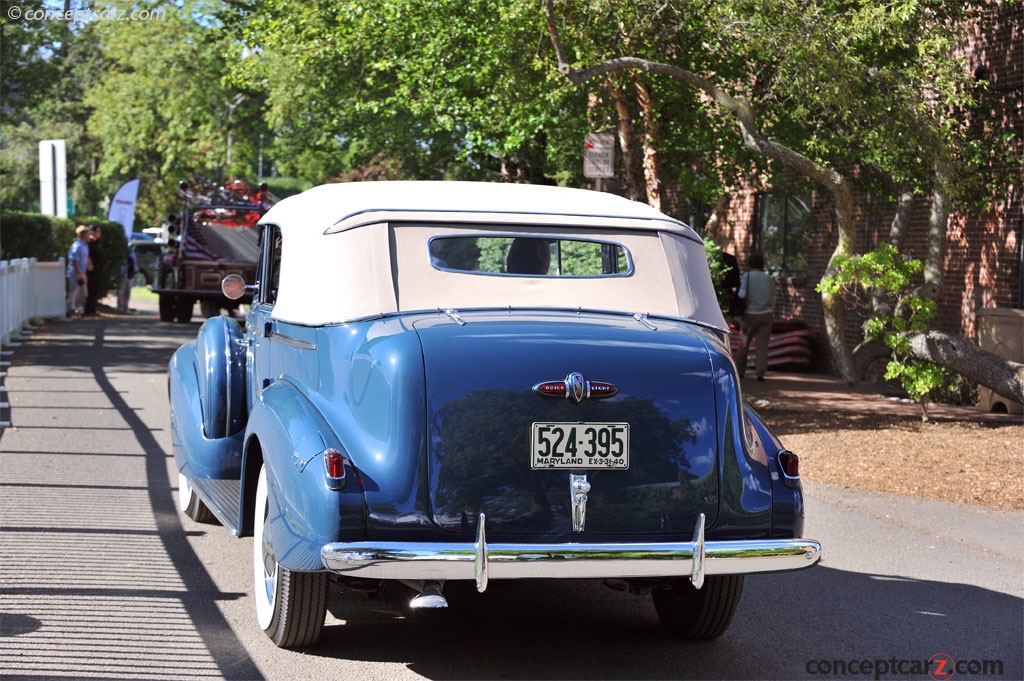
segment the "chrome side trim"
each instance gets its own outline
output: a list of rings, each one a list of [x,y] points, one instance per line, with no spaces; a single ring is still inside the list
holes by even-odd
[[[486,307],[460,308],[460,314],[480,312],[493,312],[510,313],[515,312],[570,313],[575,315],[584,314],[623,316],[635,319],[634,315],[639,313],[617,310],[589,308],[564,308],[554,306],[550,307]],[[372,314],[324,324],[305,324],[288,320],[282,320],[300,326],[327,327],[338,326],[382,319],[388,319],[409,316],[435,314],[442,310],[434,309],[418,309]],[[686,317],[674,317],[666,315],[658,315],[652,319],[695,325],[727,336],[732,333],[729,327],[719,327],[709,323]],[[649,323],[651,318],[648,314],[647,318]]]
[[[476,580],[478,591],[485,590],[489,579],[690,577],[703,582],[701,575],[747,574],[793,570],[812,566],[821,558],[820,542],[806,539],[774,539],[701,542],[699,537],[692,542],[603,544],[486,544],[482,521],[475,542],[450,543],[358,542],[325,544],[320,551],[325,569],[343,575],[375,579]]]
[[[267,336],[276,342],[292,347],[305,350],[314,350],[317,348],[316,344],[305,340],[282,334],[279,332],[275,331],[271,334]]]

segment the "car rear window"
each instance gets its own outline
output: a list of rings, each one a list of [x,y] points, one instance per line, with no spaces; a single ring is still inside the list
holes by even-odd
[[[632,273],[632,261],[626,248],[616,243],[571,239],[555,236],[506,236],[440,236],[430,239],[428,247],[431,265],[436,269],[477,274],[524,276],[577,277],[623,276]]]

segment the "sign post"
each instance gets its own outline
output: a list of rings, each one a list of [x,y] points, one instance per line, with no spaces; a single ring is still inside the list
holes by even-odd
[[[66,153],[64,140],[45,140],[39,142],[40,213],[51,215],[68,218],[68,208],[66,174]]]
[[[584,153],[584,177],[597,180],[596,185],[598,191],[602,191],[601,182],[602,178],[610,178],[614,176],[615,145],[615,138],[613,134],[605,133],[589,133],[585,136]]]

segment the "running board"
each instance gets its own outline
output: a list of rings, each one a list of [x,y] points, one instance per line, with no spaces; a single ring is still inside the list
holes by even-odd
[[[240,536],[241,481],[237,479],[190,479],[193,489],[218,520],[224,526],[235,536]]]

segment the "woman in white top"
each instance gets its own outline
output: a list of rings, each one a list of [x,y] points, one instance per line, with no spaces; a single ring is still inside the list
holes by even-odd
[[[772,279],[764,270],[764,257],[759,253],[754,253],[747,259],[748,272],[743,275],[738,295],[746,304],[741,322],[742,342],[738,364],[739,376],[743,377],[746,372],[749,349],[752,339],[756,339],[755,373],[757,381],[763,381],[767,365],[768,347],[773,319],[775,300],[775,287]]]

